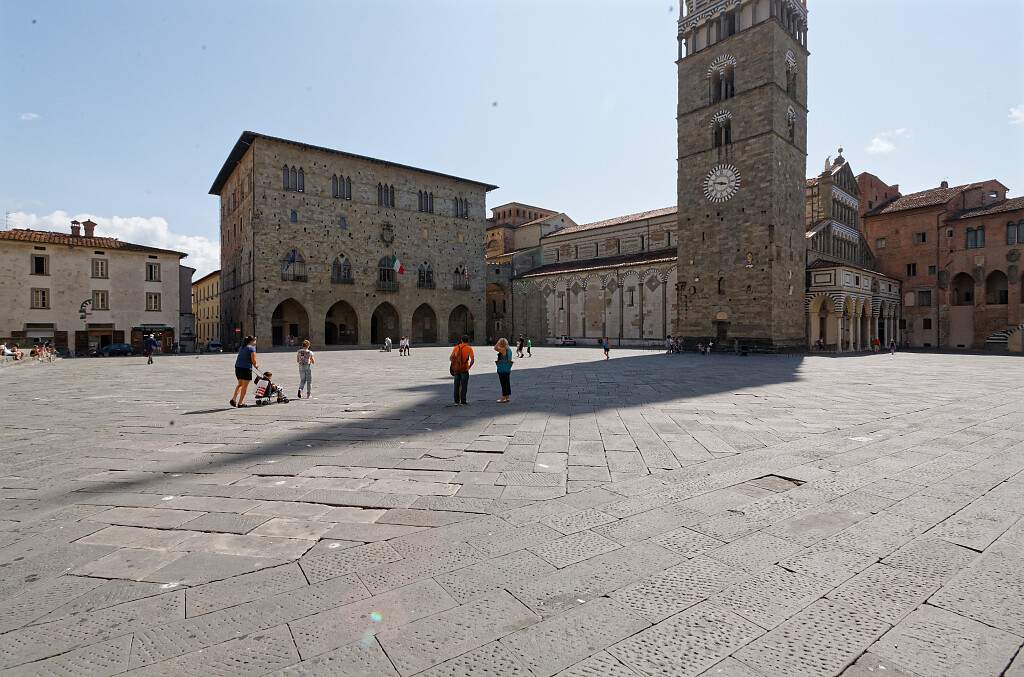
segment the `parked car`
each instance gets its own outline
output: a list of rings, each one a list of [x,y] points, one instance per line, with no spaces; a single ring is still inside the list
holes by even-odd
[[[99,352],[103,357],[118,356],[130,356],[134,354],[134,349],[130,344],[124,343],[113,343],[101,348]]]
[[[223,353],[223,347],[222,343],[218,342],[210,342],[205,346],[204,352],[211,353]]]
[[[572,345],[574,346],[578,344],[575,339],[566,335],[559,336],[558,343],[560,345]]]

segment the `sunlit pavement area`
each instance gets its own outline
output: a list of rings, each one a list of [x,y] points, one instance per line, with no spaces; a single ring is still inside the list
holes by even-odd
[[[75,359],[0,367],[5,403],[0,434],[0,666],[13,674],[306,675],[726,675],[1024,676],[1024,425],[1024,360],[1014,357],[911,354],[828,357],[700,355],[616,349],[607,363],[595,348],[539,348],[514,364],[512,404],[501,405],[492,348],[481,346],[470,382],[468,407],[453,407],[446,348],[414,348],[410,357],[372,351],[322,352],[314,368],[313,399],[294,400],[298,376],[293,353],[260,354],[292,402],[231,410],[234,355],[161,356],[149,367],[142,358]]]

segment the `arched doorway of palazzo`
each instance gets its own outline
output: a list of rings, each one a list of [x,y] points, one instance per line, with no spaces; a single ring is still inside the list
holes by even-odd
[[[390,337],[394,343],[400,338],[399,333],[399,316],[397,311],[390,303],[384,302],[379,305],[373,312],[371,319],[371,343],[375,344],[379,344],[383,343],[386,337]]]
[[[288,298],[277,305],[272,315],[271,321],[272,335],[272,346],[294,345],[309,336],[309,317],[307,312],[301,304],[292,298]]]
[[[472,314],[466,306],[460,304],[451,311],[448,324],[449,338],[449,343],[457,343],[463,335],[468,336],[471,343],[475,341],[474,322]]]
[[[327,312],[325,319],[325,345],[358,345],[358,318],[352,306],[344,300],[338,300]]]
[[[436,313],[428,304],[424,303],[417,307],[413,314],[412,321],[412,340],[414,344],[430,344],[437,343],[438,336],[437,331],[438,325]]]

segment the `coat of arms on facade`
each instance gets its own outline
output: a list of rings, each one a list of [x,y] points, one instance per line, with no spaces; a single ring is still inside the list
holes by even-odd
[[[385,245],[390,245],[394,242],[395,234],[394,226],[386,223],[381,226],[380,238]]]

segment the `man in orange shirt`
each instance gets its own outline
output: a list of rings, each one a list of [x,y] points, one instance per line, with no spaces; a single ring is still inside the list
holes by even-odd
[[[469,336],[463,335],[459,343],[453,349],[450,355],[451,366],[450,371],[454,378],[454,405],[466,405],[469,377],[469,371],[475,361],[473,349],[469,344]]]

